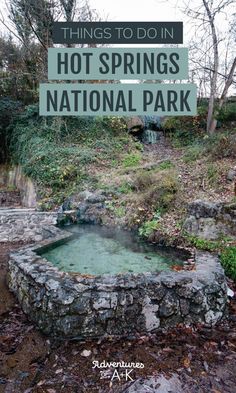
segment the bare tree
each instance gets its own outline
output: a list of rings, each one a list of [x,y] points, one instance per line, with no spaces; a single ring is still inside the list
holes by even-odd
[[[0,22],[7,28],[9,32],[17,38],[22,46],[22,51],[26,64],[31,64],[34,57],[37,56],[37,67],[34,61],[34,70],[29,70],[29,73],[33,72],[38,76],[38,80],[45,80],[47,77],[47,51],[49,47],[53,47],[52,32],[52,26],[54,21],[71,21],[75,20],[82,21],[87,21],[98,20],[98,13],[90,7],[89,0],[6,0],[9,17],[7,18],[2,15],[0,10]]]
[[[220,99],[218,108],[221,108],[226,98],[229,89],[234,80],[235,62],[233,58],[229,73],[227,73],[227,57],[229,45],[229,40],[226,39],[229,37],[229,30],[224,38],[217,28],[217,23],[220,18],[235,1],[236,0],[198,0],[200,1],[186,3],[184,11],[192,20],[196,28],[197,34],[196,41],[191,49],[193,49],[191,61],[195,71],[199,72],[198,77],[201,80],[201,89],[205,83],[209,84],[209,95],[207,121],[207,133],[214,133],[216,126],[216,121],[215,116],[218,111],[216,107],[217,99],[220,95]],[[225,73],[221,73],[221,57],[222,53],[220,48],[224,43],[224,65]],[[223,85],[223,92],[219,95],[219,90],[220,84]]]
[[[229,88],[233,82],[234,75],[236,68],[236,57],[235,57],[231,67],[230,71],[226,80],[224,88],[219,100],[218,106],[218,110],[215,112],[217,113],[219,112],[223,105],[226,99]],[[213,133],[214,132],[216,128],[217,121],[214,116],[211,123],[211,127],[209,131],[209,132]]]
[[[9,18],[4,18],[0,10],[0,22],[14,35],[27,47],[32,40],[40,44],[43,50],[47,51],[48,47],[53,47],[52,36],[52,24],[56,21],[67,21],[69,22],[74,20],[81,21],[91,21],[100,20],[97,11],[91,8],[89,0],[6,0],[7,10],[8,8]]]

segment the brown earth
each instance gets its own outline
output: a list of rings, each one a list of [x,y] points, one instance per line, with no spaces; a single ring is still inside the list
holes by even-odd
[[[21,199],[20,192],[17,190],[9,190],[0,184],[0,208],[5,208],[3,207],[12,208],[17,208],[21,207]]]
[[[124,378],[111,384],[110,379],[100,379],[100,368],[92,369],[94,360],[111,362],[116,361],[136,362],[144,364],[144,368],[135,370],[132,374],[133,379],[143,378],[147,376],[163,374],[168,377],[175,372],[184,387],[183,393],[234,393],[236,384],[236,300],[231,302],[229,319],[211,329],[200,326],[194,329],[180,327],[165,333],[161,333],[140,337],[134,340],[113,340],[109,339],[81,342],[51,339],[42,335],[30,322],[22,311],[13,295],[9,292],[6,283],[7,260],[9,252],[21,245],[3,244],[0,247],[0,292],[1,296],[0,313],[0,393],[85,393],[108,393],[125,392]],[[88,351],[89,357],[81,356],[84,350]],[[141,393],[149,393],[143,389]]]

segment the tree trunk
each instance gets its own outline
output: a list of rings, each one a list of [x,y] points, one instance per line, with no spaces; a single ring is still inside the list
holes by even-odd
[[[219,65],[219,64],[218,41],[214,22],[214,14],[212,14],[208,4],[207,0],[203,0],[203,3],[206,11],[210,26],[211,30],[213,44],[214,56],[213,71],[213,75],[211,79],[210,94],[208,107],[207,124],[207,132],[210,133],[212,132],[212,122],[214,121],[213,117],[215,100],[217,87],[217,76]]]
[[[219,112],[223,105],[225,101],[228,90],[231,85],[233,81],[233,78],[236,67],[236,57],[235,57],[231,67],[230,72],[228,76],[225,84],[224,89],[222,93],[219,101],[218,110],[217,112]],[[213,118],[210,126],[209,133],[214,133],[216,128],[217,122],[218,121],[214,118]]]

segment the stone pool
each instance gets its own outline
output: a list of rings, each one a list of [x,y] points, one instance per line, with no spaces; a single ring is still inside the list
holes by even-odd
[[[183,265],[183,260],[184,256],[172,249],[161,248],[143,241],[137,236],[130,232],[119,229],[105,227],[97,225],[82,224],[84,225],[74,225],[67,227],[67,230],[73,234],[73,236],[60,244],[45,246],[38,253],[49,261],[61,271],[70,272],[75,272],[83,274],[98,275],[108,274],[111,275],[130,272],[128,273],[157,272],[170,270],[172,266]]]
[[[141,258],[137,266],[135,261],[125,268],[128,263],[120,263],[117,269],[110,268],[111,274],[107,274],[108,259],[104,271],[96,270],[103,259],[98,254],[94,264],[85,257],[83,263],[78,266],[69,265],[74,263],[69,257],[66,266],[61,266],[60,251],[58,260],[54,260],[53,252],[81,237],[85,243],[94,249],[93,259],[102,244],[96,244],[97,234],[91,231],[86,232],[75,226],[70,232],[61,231],[55,236],[32,246],[27,246],[11,254],[9,262],[8,282],[10,288],[16,295],[24,311],[39,327],[45,333],[53,336],[66,337],[71,337],[80,339],[114,335],[130,337],[138,333],[154,332],[159,329],[167,328],[181,324],[189,325],[199,323],[213,325],[224,316],[227,303],[227,286],[225,276],[217,255],[198,251],[195,256],[195,269],[187,271],[170,271],[171,264],[182,264],[177,254],[151,249],[144,249],[139,245],[128,246],[130,240],[128,232],[123,239],[115,237],[111,230],[106,231],[100,236],[105,240],[115,240],[115,245],[109,241],[102,253],[108,252],[110,246],[115,257],[115,261],[119,261],[115,252],[122,254],[125,259],[128,255],[123,252],[136,253]],[[80,255],[80,250],[76,248],[75,254]],[[87,268],[82,271],[81,265]],[[63,260],[69,255],[65,253]],[[160,269],[156,268],[159,262]]]

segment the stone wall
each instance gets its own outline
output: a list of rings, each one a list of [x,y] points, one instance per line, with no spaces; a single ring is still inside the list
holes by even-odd
[[[90,337],[100,337],[106,335],[119,335],[132,336],[137,332],[141,333],[150,332],[176,325],[180,323],[188,324],[203,323],[209,325],[213,325],[223,317],[227,301],[227,286],[223,270],[217,256],[208,253],[198,252],[196,256],[195,270],[190,271],[135,274],[130,273],[113,276],[87,276],[62,272],[36,253],[38,246],[36,247],[27,247],[20,251],[12,253],[9,262],[9,269],[8,280],[10,289],[15,293],[24,311],[28,314],[30,319],[38,325],[41,330],[47,334],[54,336],[83,338]],[[50,244],[50,241],[43,241],[42,245]],[[65,236],[58,236],[57,242]]]
[[[46,239],[58,233],[59,229],[54,226],[57,222],[57,213],[49,212],[38,212],[34,210],[26,209],[0,209],[0,242],[16,242],[20,241],[25,242],[35,241],[38,242],[44,239]]]
[[[228,236],[236,238],[236,203],[228,204],[230,203],[215,203],[201,200],[197,200],[189,204],[188,211],[188,216],[184,224],[184,229],[189,233],[204,239],[213,240],[218,238],[222,236]]]
[[[37,197],[35,187],[31,179],[23,174],[23,172],[20,166],[15,166],[11,167],[6,165],[0,165],[0,183],[7,187],[13,187],[20,191],[21,203],[23,207],[32,208],[36,207],[37,203]]]

